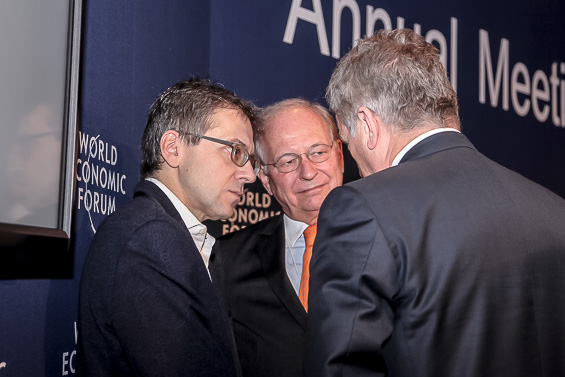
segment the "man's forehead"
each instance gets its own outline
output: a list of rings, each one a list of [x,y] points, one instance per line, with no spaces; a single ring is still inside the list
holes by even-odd
[[[209,117],[210,125],[210,129],[221,125],[222,124],[221,120],[227,117],[232,118],[243,123],[245,123],[250,126],[251,124],[249,119],[247,115],[240,108],[228,107],[217,107],[210,113]]]
[[[220,109],[214,113],[211,121],[210,126],[205,135],[223,139],[224,140],[240,144],[244,146],[249,150],[253,148],[253,134],[250,121],[248,117],[244,115],[242,111],[238,109],[227,108],[225,109]]]
[[[332,140],[332,136],[327,126],[321,117],[316,113],[316,117],[292,118],[279,117],[271,123],[265,133],[264,138],[270,152],[274,155],[280,155],[286,153],[298,152],[302,153],[306,151],[301,149],[307,149],[316,144],[330,144]]]
[[[267,121],[268,125],[265,133],[268,138],[274,138],[275,143],[280,141],[276,139],[283,136],[299,134],[310,135],[312,134],[332,136],[324,120],[319,114],[312,110],[307,108],[293,108],[282,110]]]

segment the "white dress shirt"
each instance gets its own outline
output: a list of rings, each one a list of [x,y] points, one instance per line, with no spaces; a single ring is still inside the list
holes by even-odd
[[[304,230],[308,227],[308,224],[291,219],[287,215],[283,215],[285,235],[285,265],[287,274],[292,285],[297,294],[299,293],[303,262],[303,257],[305,250],[305,240],[303,234]]]

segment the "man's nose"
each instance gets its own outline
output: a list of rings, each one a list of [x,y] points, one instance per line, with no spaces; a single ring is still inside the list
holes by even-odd
[[[251,183],[255,182],[256,178],[253,167],[251,161],[247,161],[242,167],[239,167],[236,177],[238,179],[242,179],[247,183]]]
[[[317,174],[317,171],[316,164],[311,161],[304,155],[301,159],[299,170],[300,178],[304,180],[310,180],[314,178]]]

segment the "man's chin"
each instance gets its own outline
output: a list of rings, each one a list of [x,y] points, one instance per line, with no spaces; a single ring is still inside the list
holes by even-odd
[[[236,219],[237,215],[237,204],[235,205],[230,207],[225,211],[226,215],[219,219],[221,220],[227,220],[235,217]]]
[[[310,200],[309,200],[304,203],[302,208],[303,210],[308,212],[319,211],[321,206],[323,202],[323,198],[314,198]]]

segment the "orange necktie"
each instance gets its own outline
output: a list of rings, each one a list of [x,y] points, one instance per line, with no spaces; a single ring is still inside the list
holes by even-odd
[[[308,304],[309,282],[309,275],[310,277],[309,267],[312,254],[312,249],[316,235],[317,229],[317,225],[309,225],[305,230],[303,234],[305,239],[306,246],[303,258],[302,276],[301,277],[299,292],[299,298],[305,309],[308,313]]]

